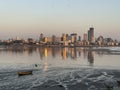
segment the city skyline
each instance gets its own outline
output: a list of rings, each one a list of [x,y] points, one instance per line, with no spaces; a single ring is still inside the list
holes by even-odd
[[[116,40],[120,42],[120,40],[117,38],[118,39],[114,39],[113,37],[105,37],[102,35],[96,36],[95,34],[95,30],[94,29],[96,28],[92,27],[89,27],[88,31],[87,31],[80,35],[80,34],[74,32],[72,33],[62,33],[58,35],[52,34],[50,36],[43,33],[37,34],[39,35],[33,35],[33,38],[32,36],[26,37],[26,38],[18,36],[12,37],[8,37],[5,39],[0,38],[0,41],[6,41],[4,42],[11,40],[26,40],[31,39],[35,41],[40,41],[45,42],[51,40],[49,41],[53,40],[51,41],[56,41],[56,38],[58,42],[59,40],[64,41],[69,41],[71,38],[71,42],[82,41],[86,43],[86,44],[89,43],[90,44],[95,43],[95,42],[100,40],[101,43],[101,39],[104,40],[102,39],[107,39]],[[37,37],[35,39],[34,36],[35,36]]]
[[[84,47],[85,46],[89,47],[93,46],[91,47],[96,46],[120,46],[120,40],[119,42],[116,38],[114,41],[114,39],[110,37],[104,38],[101,34],[99,37],[95,37],[94,32],[94,27],[90,27],[88,31],[88,32],[83,34],[83,37],[78,35],[77,33],[70,33],[72,34],[65,33],[67,34],[63,33],[59,38],[59,36],[53,35],[51,37],[47,36],[42,33],[40,35],[38,39],[36,39],[29,37],[27,39],[23,39],[23,38],[17,36],[16,38],[10,38],[7,40],[0,40],[0,45],[7,46],[5,45],[10,45],[10,46],[12,45],[13,47],[17,45],[23,46],[28,45],[27,48],[30,44],[30,46],[46,46],[50,47],[57,46],[72,47],[70,46],[74,47],[72,46],[76,47],[80,46]]]
[[[2,0],[0,3],[1,8],[0,9],[1,12],[0,17],[0,39],[4,39],[13,38],[17,36],[24,38],[32,37],[33,38],[38,38],[40,33],[44,33],[47,36],[57,35],[61,36],[62,33],[68,33],[68,34],[72,33],[76,33],[81,36],[83,36],[83,33],[87,32],[89,28],[89,27],[93,26],[95,29],[95,37],[97,37],[101,35],[105,37],[112,37],[112,38],[120,40],[120,34],[119,36],[120,30],[120,24],[119,26],[120,20],[119,21],[120,14],[120,10],[119,12],[120,6],[120,1],[118,0],[91,0],[93,1],[87,0],[62,0],[58,1],[54,0],[45,0],[47,1],[41,0],[35,0],[37,1],[29,0],[18,0],[20,1],[12,0],[13,1],[7,0]]]

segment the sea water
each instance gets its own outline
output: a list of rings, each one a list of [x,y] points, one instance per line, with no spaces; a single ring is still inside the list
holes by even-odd
[[[109,85],[113,90],[120,90],[119,86],[117,82],[120,78],[120,51],[119,53],[120,48],[106,48],[110,50],[109,51],[103,50],[94,50],[86,48],[77,48],[73,47],[75,48],[33,48],[22,50],[10,50],[4,49],[0,50],[0,90],[107,90]],[[33,74],[32,75],[18,76],[17,72],[23,70],[32,70]],[[117,50],[117,52],[114,51]]]

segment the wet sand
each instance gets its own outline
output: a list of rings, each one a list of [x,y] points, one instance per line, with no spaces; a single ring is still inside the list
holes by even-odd
[[[74,79],[73,81],[70,77],[70,75],[69,75],[59,82],[53,79],[54,80],[49,80],[46,82],[38,86],[34,87],[33,87],[29,90],[120,90],[120,84],[116,82],[119,80],[120,80],[120,71],[118,70],[101,70],[95,69],[97,70],[92,71],[91,75],[89,72],[89,76],[86,72],[87,75],[83,75],[86,76],[82,78],[81,76],[76,73],[80,73],[81,71],[80,72],[78,71],[71,74],[74,74]],[[68,81],[67,83],[67,78],[68,79],[71,79],[69,80]]]
[[[109,69],[109,70],[102,69],[84,68],[52,68],[45,72],[44,72],[40,70],[33,70],[33,74],[31,75],[27,75],[19,77],[18,76],[16,73],[16,71],[8,72],[1,72],[0,75],[0,90],[120,90],[120,85],[116,82],[120,80],[120,70],[113,70]]]

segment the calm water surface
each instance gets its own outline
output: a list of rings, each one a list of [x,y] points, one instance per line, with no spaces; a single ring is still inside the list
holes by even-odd
[[[97,50],[96,51],[87,49],[88,48],[83,49],[85,48],[30,48],[32,49],[22,50],[1,50],[0,53],[0,67],[5,69],[5,68],[20,69],[22,66],[26,68],[35,68],[34,65],[37,64],[38,64],[40,69],[41,67],[44,71],[45,67],[48,69],[52,67],[58,67],[67,68],[82,67],[97,68],[110,69],[108,68],[115,69],[119,69],[120,67],[120,52],[113,53],[105,51],[101,51]],[[20,67],[17,66],[19,65]]]
[[[115,80],[120,79],[120,52],[118,47],[116,48],[108,48],[112,51],[99,50],[95,50],[86,48],[32,48],[24,50],[11,50],[1,49],[0,52],[0,90],[57,90],[89,90],[98,90],[98,88],[105,90],[105,83],[107,82],[111,83],[111,80],[114,86],[114,90],[120,90],[120,89],[116,84]],[[33,70],[33,75],[24,76],[22,77],[18,77],[17,72],[23,70]],[[113,51],[116,50],[118,51]]]

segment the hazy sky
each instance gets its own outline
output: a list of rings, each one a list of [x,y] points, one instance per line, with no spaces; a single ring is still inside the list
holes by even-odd
[[[51,36],[52,34],[59,35],[59,36],[63,33],[67,33],[69,34],[75,32],[82,36],[85,31],[86,33],[90,26],[93,26],[95,29],[95,36],[102,35],[106,37],[110,37],[119,38],[120,36],[120,0],[0,0],[0,39],[19,36],[22,37],[39,37],[39,33],[43,33],[46,35]]]

